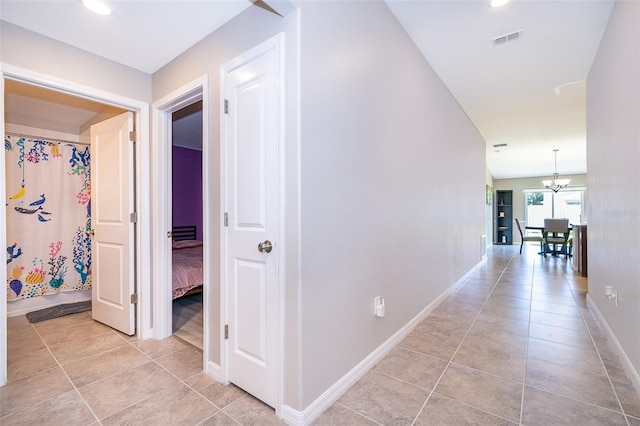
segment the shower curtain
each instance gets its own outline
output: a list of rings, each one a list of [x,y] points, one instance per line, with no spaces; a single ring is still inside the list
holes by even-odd
[[[64,291],[86,290],[91,288],[91,242],[87,231],[91,229],[90,216],[91,212],[90,159],[89,147],[65,142],[5,135],[6,172],[7,268],[7,301],[53,294]]]

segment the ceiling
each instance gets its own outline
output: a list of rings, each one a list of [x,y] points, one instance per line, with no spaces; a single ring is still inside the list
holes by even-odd
[[[115,0],[105,1],[113,9],[110,16],[96,15],[84,7],[79,0],[0,0],[0,19],[126,65],[149,74],[153,73],[248,7],[253,3],[249,0]]]
[[[85,131],[88,125],[93,124],[94,117],[108,118],[124,112],[124,110],[111,106],[98,103],[82,98],[11,80],[5,80],[5,121],[23,126],[45,129],[57,132],[78,135]]]
[[[98,120],[103,120],[120,114],[126,111],[119,108],[102,104],[86,99],[32,85],[10,80],[5,80],[5,121],[14,124],[74,135],[79,135]],[[199,101],[173,113],[172,134],[173,144],[191,149],[202,150],[202,102]]]
[[[386,0],[386,3],[477,128],[487,143],[487,166],[495,179],[552,175],[554,166],[553,149],[558,149],[558,172],[562,175],[586,172],[586,79],[613,5],[610,0],[513,0],[502,8],[490,8],[487,0]],[[251,0],[167,1],[110,1],[114,14],[106,17],[95,16],[83,8],[79,1],[0,0],[0,19],[91,52],[147,73],[152,73],[252,4]],[[521,30],[520,37],[495,46],[492,39]]]
[[[487,144],[487,166],[495,178],[529,177],[553,174],[554,148],[558,149],[558,173],[563,174],[586,173],[586,79],[608,20],[613,3],[609,1],[576,0],[562,1],[514,0],[500,8],[491,8],[488,1],[405,1],[387,0],[388,5],[432,66],[473,122]],[[521,30],[521,37],[495,46],[492,39]],[[503,144],[507,147],[493,147]]]

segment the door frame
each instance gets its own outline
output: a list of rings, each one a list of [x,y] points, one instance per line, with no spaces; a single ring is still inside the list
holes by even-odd
[[[220,217],[223,218],[228,209],[227,201],[228,197],[226,158],[228,148],[227,129],[227,122],[224,109],[227,77],[230,71],[247,60],[271,49],[276,49],[279,72],[278,91],[278,123],[277,158],[278,166],[276,192],[278,261],[276,268],[276,349],[276,399],[275,410],[277,415],[282,416],[284,386],[285,322],[285,261],[286,257],[285,220],[285,168],[286,128],[285,122],[286,100],[286,85],[287,81],[285,65],[286,46],[285,34],[281,32],[239,55],[220,66],[220,194]],[[222,383],[229,384],[228,360],[229,340],[225,339],[225,324],[229,324],[228,307],[229,284],[226,268],[229,256],[228,247],[228,229],[222,220],[220,226],[220,338],[220,376]]]
[[[0,116],[4,117],[4,81],[9,79],[87,99],[104,104],[121,108],[135,113],[135,125],[137,136],[135,147],[135,166],[136,170],[135,183],[136,198],[135,206],[138,217],[135,229],[136,270],[137,292],[139,296],[139,302],[136,307],[136,335],[141,339],[147,339],[152,336],[151,307],[151,281],[143,278],[151,276],[151,253],[149,241],[151,241],[150,193],[150,165],[146,159],[150,158],[149,117],[149,103],[123,96],[117,94],[8,64],[0,63]],[[2,342],[0,353],[0,386],[6,385],[7,379],[7,306],[6,291],[0,291],[0,342]],[[6,240],[6,212],[3,208],[0,213],[0,240]],[[0,178],[0,202],[4,202],[6,195],[6,185],[4,173]],[[0,282],[6,282],[7,272],[6,265],[3,261],[0,270]],[[5,163],[4,148],[0,154],[0,162]],[[4,133],[4,118],[0,122],[0,132]]]
[[[153,200],[152,209],[154,235],[153,246],[154,251],[153,270],[157,272],[156,284],[154,296],[154,338],[160,339],[172,336],[172,292],[171,247],[166,242],[168,233],[172,228],[172,175],[166,171],[172,169],[172,113],[178,110],[201,100],[203,123],[202,133],[203,209],[207,209],[209,205],[209,163],[208,124],[209,120],[208,77],[204,75],[171,92],[152,104],[155,143],[153,149],[153,173],[157,178],[153,186]],[[207,262],[203,261],[203,355],[204,369],[210,373],[209,361],[209,295],[210,269]],[[203,259],[208,259],[211,245],[209,234],[210,227],[209,215],[203,214]]]

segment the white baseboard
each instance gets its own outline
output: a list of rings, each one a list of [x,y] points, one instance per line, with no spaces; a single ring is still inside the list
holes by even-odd
[[[220,365],[214,363],[210,361],[207,361],[205,365],[205,373],[220,382],[222,382],[222,378]]]
[[[487,242],[487,236],[488,235],[485,234],[481,235],[481,259],[486,259],[487,257],[487,251],[488,247]]]
[[[399,343],[426,317],[444,300],[455,290],[478,268],[486,261],[482,260],[419,313],[404,326],[377,348],[345,375],[334,384],[301,412],[284,404],[279,413],[280,418],[290,426],[302,426],[309,425],[315,420],[373,367],[381,360]]]
[[[601,326],[607,335],[609,340],[620,359],[623,367],[637,393],[640,393],[640,376],[633,366],[616,337],[608,325],[604,317],[599,310],[591,297],[587,294],[586,298],[591,308],[596,315]]]
[[[314,420],[308,420],[305,424],[305,418],[307,410],[301,411],[296,410],[286,405],[283,405],[278,413],[277,413],[281,420],[288,425],[293,426],[297,426],[309,424]]]
[[[34,311],[68,303],[73,303],[91,300],[91,290],[78,291],[62,292],[52,295],[29,298],[12,301],[7,301],[7,316],[10,317],[22,315]]]

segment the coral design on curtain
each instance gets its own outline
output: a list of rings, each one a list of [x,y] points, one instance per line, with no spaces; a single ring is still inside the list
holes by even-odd
[[[91,211],[90,158],[89,147],[66,143],[22,137],[5,136],[6,178],[7,204],[6,208],[7,228],[7,301],[53,294],[63,291],[87,290],[91,288],[91,241],[87,231],[91,229],[90,215]]]

